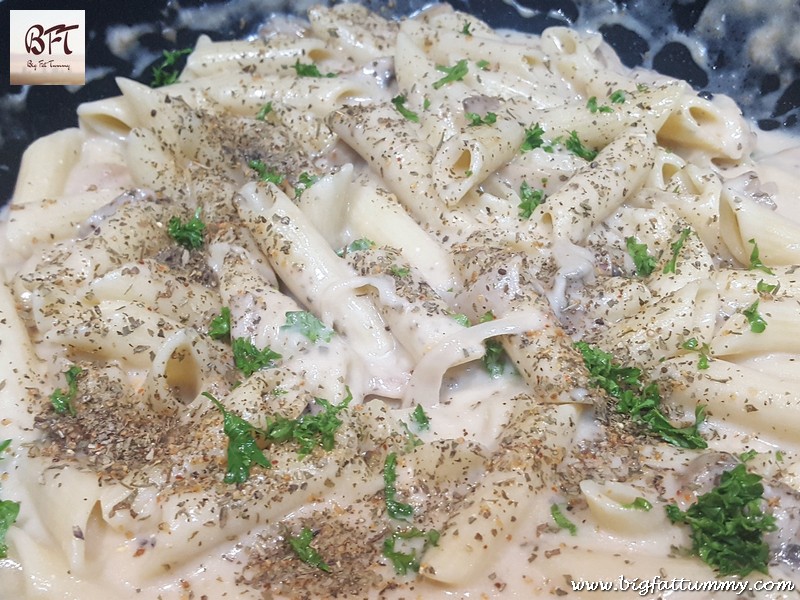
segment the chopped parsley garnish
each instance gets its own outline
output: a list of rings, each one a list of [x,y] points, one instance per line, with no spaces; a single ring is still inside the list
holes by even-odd
[[[479,114],[471,112],[466,112],[465,116],[468,122],[468,126],[471,127],[485,125],[490,125],[496,123],[497,117],[495,113],[491,112],[487,112],[485,116],[481,117]]]
[[[340,256],[343,256],[348,253],[366,250],[373,248],[377,245],[372,241],[366,238],[360,238],[355,240],[343,249],[336,253]]]
[[[739,455],[739,458],[740,462],[745,463],[755,457],[758,453],[756,450],[751,449]]]
[[[294,330],[299,332],[312,342],[316,343],[320,339],[326,342],[330,342],[334,334],[333,330],[329,328],[312,313],[305,311],[290,311],[285,313],[286,321],[280,329],[285,329]]]
[[[230,336],[231,317],[230,308],[228,307],[222,307],[219,315],[213,318],[208,327],[208,335],[214,339],[221,339]]]
[[[544,131],[537,122],[533,127],[525,129],[525,137],[519,151],[524,153],[532,150],[541,147],[543,143],[543,137]]]
[[[384,483],[384,493],[387,512],[391,518],[402,520],[410,520],[413,515],[413,507],[409,504],[401,502],[396,499],[396,487],[395,487],[397,476],[396,472],[397,458],[396,453],[392,452],[387,455],[385,460],[383,473]]]
[[[267,115],[272,111],[272,103],[271,101],[264,104],[256,115],[256,119],[262,121],[266,120]]]
[[[5,540],[6,535],[10,527],[16,522],[20,509],[20,503],[8,500],[4,500],[0,502],[0,559],[6,558],[8,549]],[[0,454],[10,447],[11,439],[0,442]]]
[[[50,400],[55,411],[59,414],[64,414],[68,412],[70,415],[75,416],[77,412],[72,404],[77,394],[77,380],[82,371],[82,369],[76,365],[72,365],[65,373],[68,387],[67,392],[58,387],[51,395]]]
[[[462,59],[456,63],[453,67],[449,67],[441,65],[436,65],[436,69],[441,72],[445,73],[445,76],[433,83],[434,89],[438,89],[449,83],[462,80],[468,72],[467,59]]]
[[[485,348],[485,353],[482,359],[482,362],[486,370],[493,379],[501,376],[504,372],[505,352],[500,341],[495,339],[488,339],[484,342]],[[479,319],[479,323],[485,323],[495,319],[493,312],[489,311]]]
[[[400,267],[397,265],[391,265],[388,270],[390,274],[396,277],[402,278],[407,277],[410,273],[410,267]]]
[[[456,314],[452,314],[450,315],[454,320],[460,324],[465,327],[470,327],[471,323],[469,317],[461,312]]]
[[[176,63],[181,56],[187,55],[192,52],[192,48],[184,48],[184,49],[169,51],[163,51],[163,59],[160,65],[152,68],[152,80],[150,86],[155,88],[171,84],[176,82],[179,74]]]
[[[467,36],[472,36],[471,27],[471,23],[467,21],[468,22],[465,22],[463,27],[460,33],[461,33]]]
[[[176,242],[180,245],[190,250],[203,247],[206,225],[200,218],[201,209],[197,208],[193,217],[184,224],[179,217],[172,217],[168,223],[168,235]]]
[[[585,147],[578,136],[577,131],[573,130],[570,134],[565,143],[566,149],[579,157],[589,161],[591,161],[595,159],[598,153],[597,151]]]
[[[414,410],[411,414],[411,419],[416,425],[419,430],[425,430],[429,429],[430,425],[429,418],[424,409],[423,406],[418,404]]]
[[[225,483],[242,483],[248,479],[251,466],[255,463],[270,469],[271,464],[258,444],[259,439],[263,445],[270,443],[295,443],[299,446],[298,453],[301,457],[308,455],[318,446],[327,451],[332,450],[335,444],[335,435],[343,422],[337,414],[347,407],[353,398],[348,388],[348,395],[340,404],[334,405],[322,398],[315,398],[316,403],[324,409],[317,414],[305,413],[295,419],[290,419],[280,415],[268,417],[264,428],[258,428],[237,415],[226,410],[223,405],[209,393],[203,392],[222,412],[224,421],[224,432],[229,439],[227,454],[228,468],[225,478]]]
[[[265,163],[259,159],[256,159],[249,161],[248,166],[252,169],[256,171],[260,180],[270,182],[276,185],[280,185],[284,181],[285,177],[277,172],[269,169]]]
[[[658,260],[653,256],[649,254],[647,245],[637,242],[635,237],[630,236],[625,238],[626,247],[635,265],[636,271],[636,275],[640,277],[647,277],[654,271]]]
[[[598,105],[597,99],[594,95],[588,99],[587,103],[587,107],[593,114],[598,112],[607,113],[613,112],[612,108],[606,105]]]
[[[709,362],[710,348],[707,343],[700,343],[694,336],[681,344],[681,348],[688,350],[699,352],[700,357],[698,361],[697,368],[701,370],[709,369]]]
[[[305,413],[294,419],[289,419],[280,415],[268,418],[264,432],[265,439],[272,443],[282,443],[293,442],[299,446],[298,454],[302,457],[308,455],[318,446],[327,451],[332,450],[335,444],[335,435],[343,422],[337,415],[348,406],[352,400],[352,395],[348,387],[346,397],[337,406],[322,398],[315,398],[315,402],[324,409],[317,414]]]
[[[295,193],[295,198],[299,198],[302,194],[306,190],[319,180],[319,177],[315,175],[311,175],[306,172],[302,172],[298,178],[298,182],[294,189]]]
[[[550,510],[551,515],[554,521],[559,528],[568,530],[571,536],[577,535],[577,526],[569,520],[561,511],[559,505],[555,503],[551,505]]]
[[[759,249],[755,239],[751,239],[747,242],[753,245],[753,248],[750,255],[750,264],[748,268],[751,270],[760,270],[770,275],[774,275],[774,272],[761,261],[759,257]]]
[[[293,66],[296,72],[299,77],[333,78],[338,75],[335,73],[330,73],[322,74],[314,63],[304,64],[297,60]]]
[[[757,300],[747,308],[742,311],[742,313],[746,318],[749,323],[751,332],[756,333],[763,333],[767,327],[767,323],[760,314],[758,310],[759,301]]]
[[[429,99],[426,96],[423,101],[423,109],[426,110],[430,107],[431,104]]]
[[[640,368],[623,366],[613,360],[613,356],[584,342],[576,342],[575,345],[580,351],[590,375],[590,384],[604,389],[609,395],[617,400],[616,409],[618,413],[629,415],[633,421],[647,425],[650,432],[660,437],[665,441],[676,446],[693,449],[707,448],[707,443],[699,434],[698,427],[704,421],[705,408],[698,405],[695,411],[695,423],[690,426],[678,428],[671,424],[661,410],[661,398],[658,386],[655,382],[644,382]]]
[[[419,123],[419,117],[417,113],[405,107],[406,96],[402,95],[394,96],[391,101],[394,106],[399,113],[406,119],[415,123]]]
[[[271,468],[271,463],[257,443],[257,438],[262,432],[256,427],[236,414],[229,411],[213,396],[207,392],[202,392],[221,412],[223,416],[223,432],[228,437],[227,458],[227,469],[224,479],[224,483],[244,483],[249,479],[251,467],[255,465],[259,465],[265,468]]]
[[[775,518],[763,512],[761,507],[764,490],[760,475],[748,472],[744,464],[739,464],[732,469],[722,473],[719,485],[711,491],[700,496],[686,511],[682,511],[675,505],[667,505],[666,514],[673,523],[683,523],[691,527],[692,552],[717,571],[720,576],[735,575],[745,577],[753,571],[768,573],[769,548],[762,535],[777,529]]]
[[[522,181],[519,192],[520,200],[518,207],[518,215],[520,219],[529,219],[537,207],[543,203],[546,197],[544,191],[540,189],[533,189],[526,181]]]
[[[403,449],[405,453],[411,452],[415,448],[425,443],[420,439],[418,435],[414,433],[404,421],[400,420],[399,423],[402,426],[406,439]]]
[[[619,104],[623,104],[626,100],[625,92],[622,90],[617,90],[609,95],[609,99],[612,103]]]
[[[686,240],[691,233],[691,228],[683,228],[677,241],[671,244],[671,258],[665,265],[663,269],[663,273],[669,273],[676,274],[677,260],[681,250]]]
[[[410,547],[408,552],[404,552],[396,548],[397,542],[403,540],[411,540],[419,538],[423,539],[424,543],[421,549],[420,554],[424,553],[428,546],[436,546],[440,537],[439,531],[433,529],[425,532],[413,526],[412,528],[393,532],[391,536],[385,539],[383,545],[383,554],[392,564],[397,575],[406,575],[409,571],[416,572],[420,569],[419,555],[416,548]]]
[[[6,558],[8,549],[5,540],[6,535],[9,529],[16,521],[18,517],[20,509],[20,503],[8,500],[0,501],[0,559]]]
[[[475,63],[477,67],[481,70],[487,70],[490,65],[489,61],[485,60],[486,59],[481,59]]]
[[[768,284],[763,280],[759,280],[756,286],[756,290],[759,294],[768,295],[774,295],[778,289],[780,284]]]
[[[273,367],[275,361],[281,358],[281,355],[266,347],[260,350],[249,340],[245,338],[236,338],[232,340],[232,347],[235,365],[247,378],[255,372],[265,367]]]
[[[298,536],[289,536],[287,540],[292,549],[300,560],[308,564],[326,572],[330,572],[331,568],[322,558],[320,554],[310,545],[313,539],[314,535],[311,529],[304,527]]]
[[[622,508],[630,509],[639,510],[647,512],[652,510],[652,504],[646,499],[642,497],[637,497],[633,502],[625,504],[621,504]]]

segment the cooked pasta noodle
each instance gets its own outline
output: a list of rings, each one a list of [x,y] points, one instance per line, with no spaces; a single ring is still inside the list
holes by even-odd
[[[0,497],[21,503],[6,535],[8,558],[0,561],[0,596],[11,598],[480,598],[590,597],[569,582],[616,577],[714,579],[713,565],[674,550],[692,545],[689,530],[668,520],[666,506],[688,507],[748,450],[759,454],[748,466],[763,477],[765,509],[780,525],[767,539],[769,579],[800,584],[798,554],[800,395],[800,286],[795,272],[800,264],[800,210],[762,184],[769,160],[732,100],[700,97],[683,81],[622,67],[597,35],[554,27],[537,36],[493,30],[475,17],[442,4],[395,22],[354,4],[312,8],[297,35],[269,32],[251,41],[216,42],[201,36],[176,83],[156,88],[119,78],[120,96],[81,105],[79,126],[39,139],[25,154],[14,196],[0,227],[0,338],[6,360],[0,366],[0,441],[11,440],[1,464]],[[625,396],[590,364],[586,348],[609,353],[631,381],[641,376],[662,405],[624,411]],[[59,165],[43,178],[39,163]]]

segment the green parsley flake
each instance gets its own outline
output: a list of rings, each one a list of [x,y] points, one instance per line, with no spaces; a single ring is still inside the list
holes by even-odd
[[[231,318],[230,307],[222,307],[219,315],[213,318],[208,327],[208,335],[214,339],[221,339],[230,336]]]
[[[692,351],[697,351],[699,354],[699,358],[697,366],[698,370],[704,370],[709,368],[709,357],[711,352],[708,343],[700,343],[696,338],[692,337],[681,344],[681,348]]]
[[[8,549],[5,540],[6,535],[9,529],[16,521],[18,517],[20,509],[20,503],[8,500],[0,501],[0,559],[6,558]],[[0,443],[0,454],[10,448],[11,440],[7,439]]]
[[[661,410],[661,397],[657,384],[653,382],[645,382],[640,369],[621,365],[613,360],[613,356],[584,342],[576,342],[575,346],[581,353],[590,375],[590,384],[605,390],[609,395],[617,400],[616,412],[630,416],[633,421],[647,425],[650,432],[660,437],[665,441],[675,446],[692,449],[707,448],[707,443],[699,434],[698,427],[704,421],[705,408],[698,405],[695,411],[695,424],[682,428],[678,428],[671,424]]]
[[[55,411],[59,414],[63,414],[68,413],[75,417],[76,413],[73,403],[77,395],[77,380],[83,370],[76,365],[72,365],[65,373],[68,387],[67,392],[58,387],[51,395],[50,400]]]
[[[221,412],[223,416],[223,432],[228,437],[227,458],[227,469],[223,482],[240,484],[245,482],[249,479],[252,466],[259,465],[265,468],[271,468],[271,463],[257,444],[257,438],[262,432],[256,427],[234,413],[230,412],[213,396],[207,392],[202,392]]]
[[[391,265],[388,270],[390,274],[396,277],[402,278],[407,277],[410,273],[410,267],[401,267],[397,265]]]
[[[454,320],[460,324],[465,327],[471,327],[471,322],[468,316],[462,313],[458,313],[456,314],[452,314],[450,315]]]
[[[740,462],[745,463],[754,458],[758,453],[756,450],[751,449],[739,455],[739,458]]]
[[[677,267],[677,259],[686,240],[691,233],[691,228],[683,228],[677,241],[671,244],[671,258],[665,265],[663,269],[663,273],[670,273],[675,274]]]
[[[485,60],[486,59],[481,59],[475,63],[477,68],[481,70],[488,70],[488,69],[490,65],[489,61]]]
[[[503,375],[505,368],[504,362],[505,352],[499,340],[489,339],[485,341],[485,353],[482,360],[485,369],[489,374],[491,378],[496,379]]]
[[[304,527],[298,536],[289,536],[287,540],[290,546],[300,560],[325,572],[331,572],[330,566],[324,561],[319,553],[310,545],[315,535],[310,528]]]
[[[537,122],[533,127],[525,129],[525,137],[519,151],[524,153],[532,150],[541,147],[543,143],[543,137],[544,131]]]
[[[396,499],[396,482],[397,476],[396,472],[397,458],[396,453],[392,452],[387,455],[385,460],[383,473],[384,483],[384,493],[387,512],[391,518],[401,520],[410,520],[413,515],[413,507],[409,504],[401,502]]]
[[[275,361],[281,358],[281,355],[273,351],[267,347],[260,350],[249,340],[245,338],[236,338],[232,340],[232,347],[235,366],[247,377],[259,370],[266,367],[273,367]]]
[[[394,97],[391,101],[397,110],[403,117],[412,122],[417,123],[419,122],[419,117],[417,113],[405,107],[405,103],[407,100],[405,95],[399,95]]]
[[[581,158],[590,161],[594,160],[599,152],[585,147],[578,137],[577,131],[573,130],[570,134],[565,143],[566,149]]]
[[[323,75],[315,64],[304,64],[297,60],[293,66],[296,72],[299,77],[332,78],[337,77],[337,73],[327,73]]]
[[[609,99],[612,103],[619,104],[623,104],[626,100],[626,96],[624,90],[617,90],[611,94],[610,93]]]
[[[613,112],[612,108],[606,105],[600,105],[598,104],[596,96],[593,96],[588,99],[587,103],[587,107],[593,115],[598,112],[604,113],[608,113]]]
[[[445,76],[433,83],[433,87],[437,90],[447,84],[457,81],[463,80],[464,76],[468,73],[467,59],[462,59],[456,63],[453,67],[449,67],[441,65],[436,65],[436,69],[441,72],[445,73]]]
[[[295,199],[299,198],[302,194],[306,190],[319,180],[319,177],[315,175],[311,175],[306,172],[302,172],[298,178],[298,184],[294,187],[295,195]]]
[[[757,300],[747,308],[742,311],[742,313],[746,318],[750,326],[750,331],[754,333],[763,333],[767,327],[767,323],[763,318],[758,311],[759,301]]]
[[[554,503],[550,508],[551,515],[554,521],[559,528],[568,530],[571,536],[577,535],[577,526],[569,520],[561,511],[559,505]]]
[[[747,242],[753,245],[753,248],[750,255],[750,261],[749,270],[760,270],[770,275],[774,275],[774,272],[761,261],[759,257],[759,249],[755,239],[751,239]]]
[[[424,409],[423,406],[418,404],[414,410],[411,414],[412,421],[416,424],[418,430],[428,430],[430,427],[430,423],[429,418]]]
[[[467,36],[472,36],[471,27],[471,23],[469,22],[465,22],[465,23],[460,33],[461,33]]]
[[[620,504],[623,508],[628,509],[638,510],[646,512],[652,510],[652,504],[646,499],[642,497],[637,497],[633,502],[624,504]]]
[[[268,168],[264,162],[259,159],[256,159],[249,161],[248,166],[252,169],[256,171],[260,180],[270,182],[276,185],[280,185],[284,181],[285,177],[277,172]]]
[[[7,545],[5,541],[6,535],[11,526],[16,522],[20,511],[20,503],[8,500],[0,501],[0,559],[6,558],[8,549]]]
[[[760,475],[747,472],[745,464],[739,464],[733,469],[723,472],[718,487],[700,497],[684,512],[675,505],[666,506],[667,515],[673,523],[682,523],[691,527],[692,552],[717,571],[720,576],[737,575],[744,578],[753,571],[768,574],[769,547],[763,538],[764,533],[777,531],[776,518],[763,512],[761,508],[764,490]]]
[[[383,545],[383,554],[392,564],[397,575],[407,575],[409,571],[417,573],[420,567],[419,557],[430,546],[436,546],[440,537],[439,531],[433,529],[425,532],[413,526],[412,528],[393,532],[391,536],[385,539]],[[423,539],[423,544],[421,548],[413,547],[408,547],[405,552],[396,547],[398,543],[416,539]]]
[[[190,48],[170,51],[163,51],[163,59],[160,65],[152,68],[152,80],[150,86],[156,88],[175,83],[179,75],[177,66],[177,62],[180,57],[190,54],[193,50]]]
[[[520,200],[518,207],[518,215],[520,219],[529,219],[537,207],[543,203],[546,198],[544,191],[540,189],[534,189],[524,180],[520,186],[519,196]]]
[[[329,328],[312,313],[305,311],[290,311],[285,313],[286,321],[281,330],[293,330],[299,332],[312,342],[316,343],[320,339],[326,342],[330,342],[334,334],[333,330]]]
[[[343,249],[337,252],[337,255],[342,256],[350,253],[372,249],[372,248],[376,247],[376,243],[366,238],[360,238],[355,240]]]
[[[756,287],[756,292],[762,295],[774,296],[778,289],[780,284],[768,284],[763,280],[759,280]]]
[[[273,443],[287,443],[291,442],[297,444],[299,457],[303,457],[311,453],[316,447],[320,447],[327,452],[332,450],[335,444],[335,436],[343,422],[338,416],[340,412],[347,408],[352,400],[352,394],[347,387],[347,396],[337,406],[322,398],[315,398],[315,402],[323,409],[316,414],[304,413],[295,419],[289,419],[280,415],[267,418],[266,425],[262,433],[266,441]]]
[[[482,359],[483,366],[489,374],[491,378],[495,379],[499,377],[504,373],[505,367],[505,352],[500,341],[492,338],[484,341],[485,349],[485,353]],[[495,319],[493,312],[489,311],[479,319],[479,323],[485,323]]]
[[[168,223],[168,235],[178,244],[190,250],[201,248],[203,246],[206,227],[205,223],[200,219],[201,209],[197,208],[193,217],[184,224],[179,217],[172,217]]]
[[[468,122],[468,126],[470,127],[495,124],[497,119],[497,115],[492,112],[487,112],[485,116],[481,117],[478,113],[466,112],[465,116]]]
[[[255,119],[263,121],[266,120],[267,115],[272,111],[272,102],[266,102],[261,108],[257,114]]]
[[[634,263],[636,270],[636,275],[640,277],[647,277],[654,271],[657,264],[657,259],[653,256],[649,254],[647,245],[638,243],[635,237],[631,236],[625,238],[626,247]]]

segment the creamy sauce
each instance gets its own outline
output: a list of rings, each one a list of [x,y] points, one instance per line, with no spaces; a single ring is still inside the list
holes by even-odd
[[[34,441],[40,434],[34,427],[30,387],[46,396],[55,385],[63,385],[62,369],[68,353],[62,343],[38,339],[33,361],[27,360],[28,332],[41,327],[44,317],[27,315],[28,324],[18,320],[14,302],[36,304],[36,287],[27,290],[19,280],[0,296],[0,311],[9,318],[0,322],[0,341],[19,343],[20,353],[4,351],[11,361],[3,382],[4,414],[0,439],[13,438],[12,455],[6,455],[0,465],[7,474],[0,487],[0,497],[21,501],[23,509],[9,536],[14,550],[10,558],[0,561],[0,588],[5,598],[119,598],[156,597],[162,598],[221,597],[260,598],[270,593],[263,580],[279,584],[281,578],[269,579],[292,559],[272,554],[287,534],[279,523],[297,524],[331,517],[323,511],[349,511],[343,520],[373,536],[385,535],[385,529],[370,529],[377,505],[382,512],[380,492],[385,487],[379,469],[366,476],[348,461],[343,467],[316,455],[314,460],[301,463],[286,453],[278,453],[273,472],[291,476],[299,462],[309,481],[330,480],[330,491],[314,488],[311,500],[276,518],[257,511],[272,503],[255,502],[253,520],[274,523],[266,527],[249,527],[226,538],[213,537],[223,519],[202,502],[195,505],[189,498],[174,519],[180,523],[171,534],[150,525],[158,519],[171,522],[166,513],[172,491],[160,492],[158,486],[142,487],[132,506],[125,500],[131,486],[111,484],[90,499],[81,497],[82,490],[95,488],[96,475],[73,468],[49,469],[51,458],[32,456],[22,444]],[[690,545],[687,529],[668,526],[662,509],[632,520],[618,505],[625,499],[642,496],[661,506],[667,501],[693,494],[691,471],[699,455],[663,444],[647,444],[606,429],[594,418],[591,393],[585,387],[566,385],[565,394],[571,401],[561,405],[575,431],[574,441],[563,447],[565,472],[556,484],[539,489],[519,519],[502,525],[503,543],[462,585],[449,589],[426,576],[395,577],[389,563],[364,567],[401,584],[397,590],[385,589],[380,597],[423,598],[547,597],[552,596],[591,597],[595,595],[573,593],[568,579],[609,580],[622,576],[643,580],[678,577],[700,581],[713,579],[713,573],[696,558],[674,556],[673,548]],[[431,517],[419,509],[419,527],[443,526],[438,494],[426,490],[428,469],[448,483],[440,489],[444,502],[455,501],[478,485],[488,463],[495,467],[495,453],[505,442],[507,420],[530,391],[530,374],[515,372],[507,360],[503,376],[492,378],[479,367],[482,341],[497,335],[547,335],[548,318],[531,303],[518,311],[514,302],[533,294],[521,268],[514,279],[505,272],[495,290],[465,293],[476,305],[465,301],[451,308],[471,311],[483,301],[512,308],[494,320],[451,334],[408,369],[411,351],[400,344],[369,361],[342,345],[341,354],[310,345],[298,338],[285,345],[286,363],[298,369],[312,356],[324,362],[321,379],[340,368],[360,399],[375,393],[382,398],[364,404],[353,412],[374,428],[374,452],[397,443],[391,438],[401,432],[398,422],[410,423],[413,404],[425,406],[431,421],[431,429],[415,432],[425,444],[401,459],[397,482],[405,500],[430,509]],[[773,134],[759,134],[754,155],[759,164],[742,167],[755,168],[766,189],[774,183],[772,198],[780,215],[800,224],[800,147],[795,140]],[[773,438],[768,432],[746,431],[711,414],[709,452],[741,453],[746,447],[764,453],[758,465],[770,482],[798,482],[782,473],[799,471],[796,442]],[[597,259],[592,250],[562,238],[553,242],[552,286],[546,291],[549,307],[557,316],[576,308],[572,303],[595,282]],[[124,162],[122,142],[90,137],[82,143],[80,162],[71,170],[63,194],[78,194],[94,184],[103,188],[128,187],[132,174],[118,165]],[[398,278],[387,271],[382,276],[335,278],[323,291],[321,317],[326,323],[334,321],[352,296],[365,297],[369,288],[384,309],[412,312],[421,305],[404,299]],[[769,375],[795,374],[800,354],[768,352],[738,362]],[[238,282],[257,282],[241,289],[254,296],[241,301],[248,311],[270,297],[256,295],[276,277],[265,263],[261,272],[255,267],[241,267],[250,280],[237,271]],[[453,444],[453,453],[466,462],[462,470],[448,463],[453,472],[439,473],[423,458],[413,459],[439,441]],[[196,476],[195,470],[207,468],[196,453],[186,452],[185,461],[160,474],[148,473],[166,487],[177,476],[188,480]],[[37,254],[47,244],[31,241],[33,259],[13,260],[7,246],[1,248],[8,279],[20,272],[41,272]],[[218,466],[224,457],[220,426],[208,427],[214,439],[196,440],[202,459]],[[553,503],[565,507],[566,485],[576,500],[567,517],[578,527],[573,537],[555,526],[549,512]],[[193,556],[166,570],[149,557],[171,543]],[[124,207],[97,210],[79,229],[88,235],[94,227],[108,226]],[[194,393],[189,401],[198,428],[219,415]],[[123,362],[129,382],[139,391],[147,384],[147,368]],[[240,393],[216,373],[199,373],[197,379],[209,381],[227,397]],[[257,330],[259,318],[268,318],[268,309],[257,315],[248,314],[235,324],[235,332]],[[282,266],[299,281],[326,276],[293,263]],[[182,19],[203,28],[219,14],[185,11]],[[226,276],[228,253],[222,247],[211,263],[218,277]],[[15,209],[11,207],[0,225],[0,240],[6,245]],[[771,566],[770,578],[797,577],[786,563]],[[70,260],[88,270],[92,254],[76,252]],[[237,585],[239,578],[260,576],[262,588]],[[224,10],[239,11],[251,6],[246,2],[233,2]],[[703,597],[690,592],[669,594],[670,599]],[[117,38],[119,52],[131,40],[126,32]],[[55,510],[60,501],[74,512],[64,515]],[[377,597],[379,591],[358,589],[357,595]],[[787,464],[780,465],[775,451],[785,452]],[[306,302],[299,290],[285,297]],[[279,259],[269,249],[264,252],[275,266]],[[209,518],[206,531],[192,523]],[[569,365],[562,364],[564,380],[571,375]],[[454,256],[460,248],[441,243]],[[323,382],[336,390],[344,381]],[[257,190],[249,203],[258,208]],[[427,289],[420,283],[414,290],[421,295]],[[243,493],[262,494],[261,489],[246,489]],[[85,339],[94,335],[83,323]],[[143,580],[147,582],[147,592],[138,593]],[[235,243],[245,249],[247,240],[237,239]],[[262,552],[261,560],[253,560],[252,552]],[[259,571],[260,562],[268,566],[267,573]],[[477,247],[474,254],[495,249]],[[794,484],[790,493],[800,493],[800,486]],[[511,217],[516,220],[516,206],[510,207]],[[29,372],[30,381],[15,375]],[[496,265],[507,267],[502,255]],[[70,557],[78,562],[72,567],[66,562]],[[416,269],[411,276],[416,286],[418,277]],[[400,340],[409,332],[395,332]],[[230,506],[237,503],[231,491]],[[37,298],[45,305],[51,298]],[[617,488],[607,482],[625,483]],[[297,581],[319,580],[312,576]],[[35,571],[49,566],[53,571]],[[448,280],[447,272],[437,279]],[[376,381],[374,370],[382,371]],[[540,445],[548,446],[546,435]],[[195,369],[204,372],[208,364]],[[630,591],[618,595],[630,598]],[[276,598],[286,590],[277,589]]]

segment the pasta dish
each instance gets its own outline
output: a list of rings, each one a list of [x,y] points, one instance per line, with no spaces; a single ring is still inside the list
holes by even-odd
[[[493,30],[477,18],[440,4],[404,20],[388,20],[357,4],[311,8],[305,22],[274,19],[255,40],[215,42],[201,35],[193,49],[169,54],[152,87],[120,77],[118,96],[80,105],[78,126],[42,138],[28,148],[0,228],[0,335],[4,359],[0,367],[0,595],[4,598],[486,598],[593,597],[587,582],[613,581],[618,597],[725,598],[747,589],[756,597],[789,598],[800,581],[800,461],[797,443],[800,426],[800,246],[799,145],[785,141],[769,151],[729,97],[700,97],[686,82],[623,66],[599,36],[553,26],[538,36]],[[675,579],[728,587],[674,588]]]

